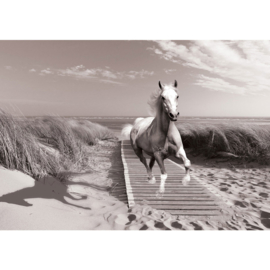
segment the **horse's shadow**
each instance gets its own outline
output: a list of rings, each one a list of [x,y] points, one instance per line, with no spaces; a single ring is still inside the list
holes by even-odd
[[[71,195],[68,191],[68,187],[52,177],[47,177],[39,181],[34,181],[34,186],[25,188],[0,196],[0,202],[5,202],[10,204],[14,204],[29,207],[33,205],[25,200],[30,199],[40,198],[49,199],[55,199],[65,204],[85,209],[90,210],[91,208],[81,206],[69,202],[64,198],[66,197],[75,201],[83,200],[87,198],[87,196],[80,196],[80,198],[77,198]]]

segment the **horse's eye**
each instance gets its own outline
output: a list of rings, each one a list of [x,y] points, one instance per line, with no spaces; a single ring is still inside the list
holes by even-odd
[[[162,99],[165,100],[165,97],[162,96]]]
[[[180,96],[177,96],[177,100],[179,97]]]

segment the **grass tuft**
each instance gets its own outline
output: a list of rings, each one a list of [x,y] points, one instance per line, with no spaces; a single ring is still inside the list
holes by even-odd
[[[180,132],[183,142],[185,148],[192,148],[195,152],[204,154],[205,156],[210,157],[216,156],[220,152],[228,152],[241,157],[249,161],[256,161],[263,164],[268,164],[270,159],[270,127],[266,126],[256,126],[232,124],[213,125],[191,124],[179,124],[177,127]]]
[[[79,172],[91,168],[91,161],[88,153],[92,151],[90,145],[94,145],[99,140],[104,140],[114,138],[113,132],[106,128],[98,124],[92,123],[86,120],[82,121],[70,120],[59,117],[26,118],[20,119],[16,118],[0,110],[0,164],[9,169],[17,169],[37,179],[49,175],[57,177],[65,171]]]

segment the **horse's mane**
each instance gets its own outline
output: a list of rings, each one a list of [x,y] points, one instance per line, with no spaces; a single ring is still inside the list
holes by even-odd
[[[151,116],[155,116],[156,114],[156,112],[158,104],[159,97],[161,93],[161,91],[162,90],[158,89],[153,92],[152,92],[148,101],[149,102],[147,102],[150,108],[149,113]]]

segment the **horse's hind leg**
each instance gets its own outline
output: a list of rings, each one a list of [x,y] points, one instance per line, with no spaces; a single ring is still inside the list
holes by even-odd
[[[149,172],[148,176],[149,182],[150,184],[154,184],[156,181],[155,177],[152,173],[152,169],[155,163],[155,158],[153,157],[151,157],[149,164]]]
[[[144,165],[147,171],[148,176],[148,180],[151,180],[152,178],[152,172],[149,167],[147,163],[146,159],[143,154],[142,149],[138,147],[135,147],[133,148],[135,153],[139,158],[140,160]]]
[[[152,168],[154,164],[152,165],[151,169],[150,169],[144,156],[142,150],[142,148],[138,147],[137,143],[136,142],[136,138],[137,132],[136,130],[132,130],[130,134],[130,139],[131,145],[135,153],[139,158],[142,163],[143,163],[146,168],[148,176],[148,180],[152,181],[153,178],[152,173]],[[150,167],[151,165],[151,160],[150,162]]]

